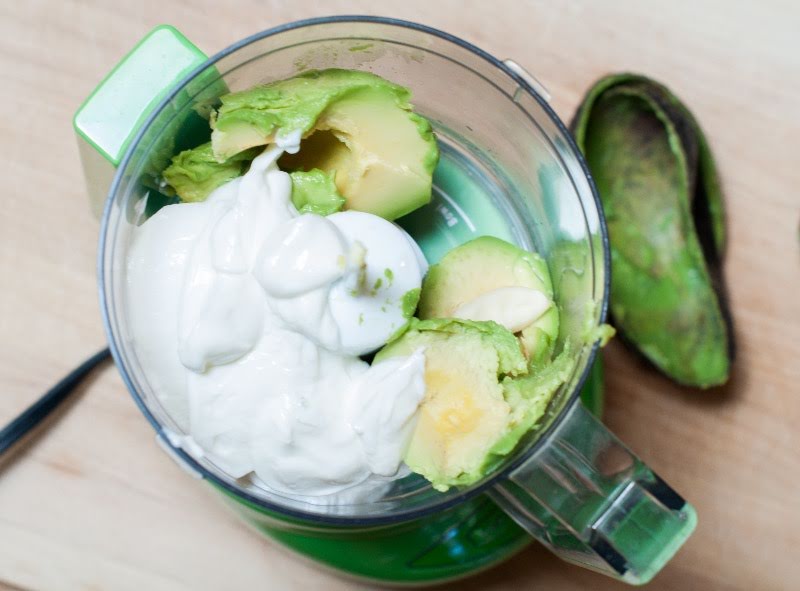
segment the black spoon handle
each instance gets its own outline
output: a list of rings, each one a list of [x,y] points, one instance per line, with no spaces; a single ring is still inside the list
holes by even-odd
[[[80,382],[98,365],[110,356],[110,350],[106,348],[92,356],[73,370],[39,399],[0,431],[0,456],[40,423],[72,393]]]

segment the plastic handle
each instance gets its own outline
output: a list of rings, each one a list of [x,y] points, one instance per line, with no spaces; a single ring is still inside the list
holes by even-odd
[[[532,457],[488,494],[519,524],[562,559],[633,584],[645,584],[664,566],[692,533],[696,524],[695,509],[669,487],[580,404],[575,404],[555,433],[552,443]]]
[[[73,120],[90,201],[94,213],[99,217],[115,171],[132,139],[160,101],[196,67],[207,60],[207,56],[173,27],[163,24],[149,32],[112,70],[78,109]]]

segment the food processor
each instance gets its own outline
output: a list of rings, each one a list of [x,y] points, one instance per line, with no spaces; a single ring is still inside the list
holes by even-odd
[[[516,62],[500,60],[452,35],[419,24],[377,17],[339,16],[291,23],[253,35],[208,58],[173,27],[161,26],[150,32],[101,83],[76,113],[74,121],[91,202],[102,217],[98,265],[101,310],[114,360],[134,400],[155,429],[157,442],[182,468],[208,485],[251,526],[282,544],[344,574],[386,583],[431,584],[466,576],[503,561],[536,538],[563,559],[637,585],[652,578],[695,529],[695,510],[629,451],[597,420],[602,406],[602,369],[596,357],[608,299],[609,253],[602,211],[586,166],[562,122],[549,106],[546,90]],[[552,400],[541,422],[499,466],[475,485],[439,493],[415,473],[394,481],[377,501],[333,505],[292,498],[235,479],[197,450],[163,408],[139,362],[131,342],[125,301],[126,259],[134,228],[160,208],[177,200],[166,192],[159,175],[174,154],[209,140],[208,117],[220,95],[319,68],[365,69],[411,89],[415,110],[431,121],[441,150],[431,203],[397,221],[416,239],[431,264],[453,247],[480,235],[493,235],[539,253],[548,261],[561,318],[560,344],[577,343],[574,372]]]

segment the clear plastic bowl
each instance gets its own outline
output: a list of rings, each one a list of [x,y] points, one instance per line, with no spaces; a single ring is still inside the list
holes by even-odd
[[[291,76],[303,70],[334,67],[367,70],[412,89],[415,108],[432,122],[443,153],[432,204],[399,221],[417,238],[432,263],[449,247],[483,234],[493,234],[540,253],[548,262],[561,315],[561,341],[584,342],[587,332],[605,321],[609,280],[609,252],[601,209],[586,166],[565,126],[533,86],[536,82],[515,64],[504,63],[454,36],[412,23],[369,17],[335,17],[290,24],[249,37],[206,61],[165,97],[129,145],[115,176],[103,216],[99,262],[101,303],[111,348],[126,385],[167,449],[184,465],[280,527],[343,532],[410,522],[457,505],[486,490],[513,518],[562,557],[635,583],[648,579],[671,556],[693,527],[691,506],[680,503],[659,488],[663,483],[582,408],[577,397],[596,353],[597,344],[587,343],[576,351],[575,372],[552,399],[540,428],[529,434],[506,460],[476,485],[443,493],[434,491],[425,480],[413,474],[396,482],[382,498],[367,503],[336,505],[296,500],[238,481],[184,444],[181,431],[161,406],[151,378],[143,372],[131,342],[125,301],[126,259],[144,195],[155,195],[153,176],[177,150],[201,143],[208,124],[199,116],[219,94]],[[645,534],[625,520],[642,507],[657,517]],[[611,468],[600,460],[610,452],[624,459]]]

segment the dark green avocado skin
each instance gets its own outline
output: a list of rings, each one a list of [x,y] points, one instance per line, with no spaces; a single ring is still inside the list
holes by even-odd
[[[734,353],[732,322],[722,275],[722,256],[726,241],[723,199],[715,164],[703,132],[693,115],[666,87],[641,75],[617,74],[602,78],[588,91],[570,126],[595,180],[608,224],[612,266],[610,310],[612,321],[625,340],[668,377],[683,385],[705,388],[722,385],[729,379]]]

